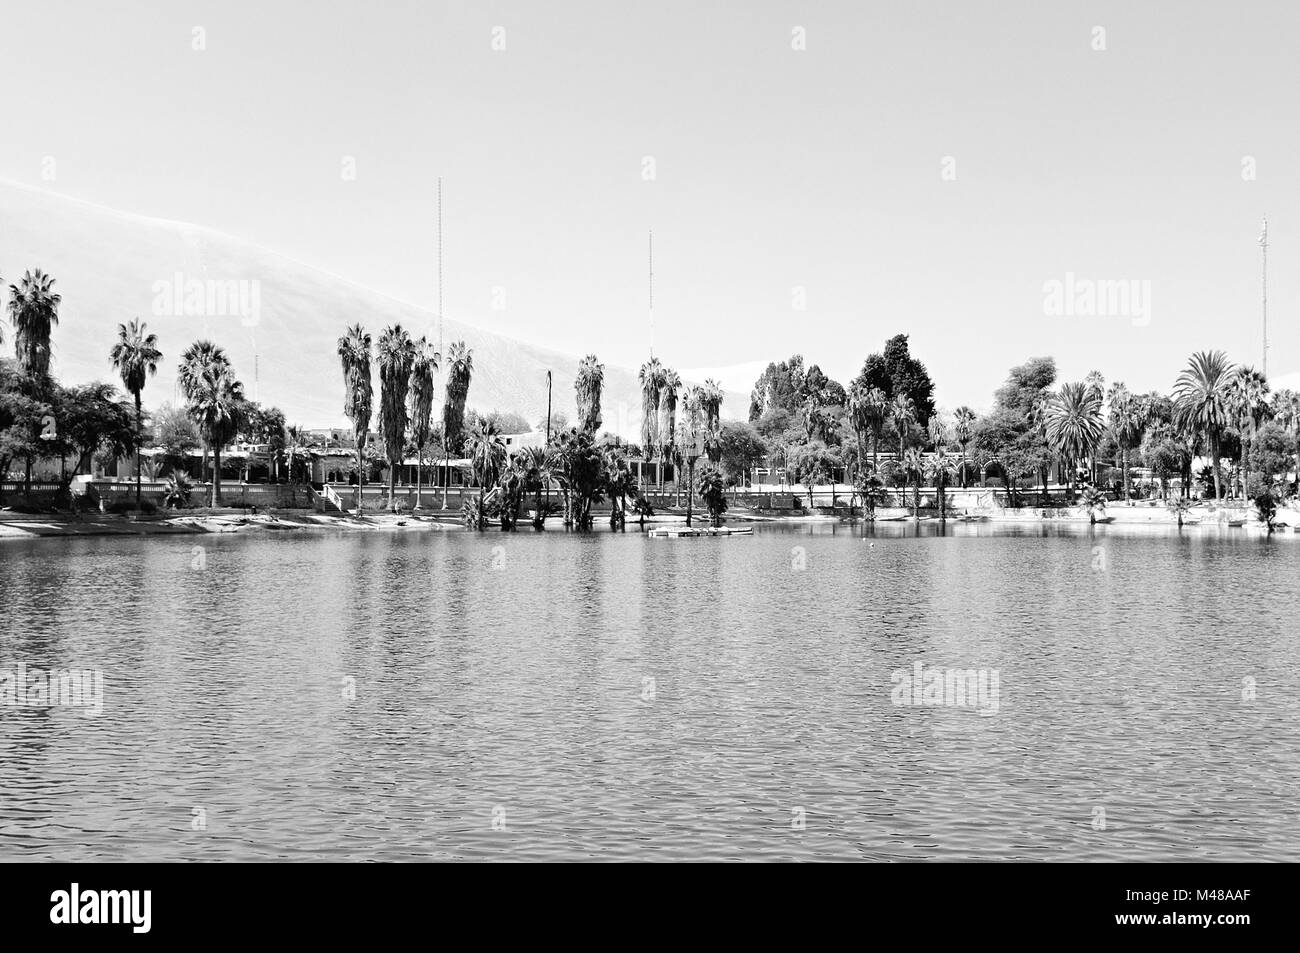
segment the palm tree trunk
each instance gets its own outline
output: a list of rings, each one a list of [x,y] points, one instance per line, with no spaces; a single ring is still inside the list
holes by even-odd
[[[359,434],[356,441],[357,445],[357,474],[356,505],[357,515],[360,516],[362,512],[363,500],[363,486],[365,478],[363,455],[363,445]]]
[[[442,476],[443,480],[442,509],[446,511],[448,500],[449,468],[449,448],[444,436],[444,467]]]
[[[420,509],[422,502],[422,475],[423,453],[423,446],[421,445],[417,450],[417,496],[415,505],[415,509]]]
[[[136,391],[134,395],[136,418],[136,504],[136,508],[140,510],[142,493],[141,482],[141,455],[142,433],[142,409],[140,392]]]
[[[1121,449],[1121,464],[1123,468],[1123,477],[1122,481],[1124,505],[1128,506],[1129,496],[1129,488],[1128,455],[1127,446]]]
[[[388,484],[389,500],[389,508],[390,512],[396,512],[395,492],[396,478],[396,470],[397,464],[390,460],[389,463]]]
[[[1241,459],[1242,471],[1242,477],[1241,481],[1243,502],[1247,502],[1248,496],[1249,466],[1249,450],[1247,440],[1243,434]]]
[[[1219,443],[1219,438],[1217,433],[1212,433],[1210,437],[1213,471],[1215,486],[1216,502],[1222,499],[1222,492],[1220,476]]]
[[[219,505],[220,493],[220,446],[213,446],[213,472],[211,505],[214,509]]]

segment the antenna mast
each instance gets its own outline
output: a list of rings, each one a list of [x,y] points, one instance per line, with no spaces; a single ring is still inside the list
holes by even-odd
[[[1263,373],[1266,378],[1268,373],[1268,352],[1269,348],[1268,339],[1267,310],[1267,252],[1268,244],[1267,219],[1265,215],[1259,242],[1262,252],[1262,313],[1263,357],[1262,367]]]
[[[442,180],[440,175],[437,181],[437,246],[438,266],[438,322],[439,356],[440,364],[443,360],[443,288],[442,265]]]
[[[654,358],[654,329],[653,294],[653,230],[649,229],[648,260],[649,300],[650,357]]]

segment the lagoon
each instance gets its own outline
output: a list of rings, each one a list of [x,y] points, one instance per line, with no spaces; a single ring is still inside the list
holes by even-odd
[[[0,547],[0,666],[103,672],[103,714],[67,707],[0,706],[0,860],[844,859],[891,860],[1285,860],[1300,852],[1295,796],[1300,776],[1295,591],[1300,575],[1300,538],[1208,528],[1028,525],[762,525],[751,538],[649,539],[640,532],[343,532],[6,540]],[[945,695],[902,705],[893,689],[921,669],[980,674],[999,691],[996,706],[961,705]]]

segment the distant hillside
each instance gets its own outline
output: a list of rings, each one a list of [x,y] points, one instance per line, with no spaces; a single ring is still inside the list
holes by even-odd
[[[260,247],[203,227],[128,214],[8,182],[0,182],[0,273],[6,287],[37,266],[53,275],[64,298],[53,339],[56,376],[65,384],[114,379],[108,356],[119,323],[140,316],[158,336],[166,360],[144,392],[148,407],[173,399],[178,354],[193,340],[207,335],[226,348],[251,397],[254,389],[254,349],[258,355],[258,399],[283,409],[289,421],[319,428],[342,423],[343,387],[334,343],[349,324],[359,321],[377,338],[383,327],[398,321],[414,335],[436,336],[436,315]],[[449,319],[443,328],[446,343],[463,338],[472,349],[475,363],[468,405],[483,410],[514,410],[533,422],[546,415],[546,370],[553,371],[554,409],[575,418],[573,378],[580,357],[533,346]],[[604,428],[634,438],[638,426],[640,399],[635,370],[605,364]],[[723,416],[745,417],[748,394],[727,393]],[[6,352],[11,347],[12,329],[6,329]]]

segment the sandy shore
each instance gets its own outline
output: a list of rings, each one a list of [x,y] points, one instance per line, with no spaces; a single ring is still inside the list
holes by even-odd
[[[119,515],[89,514],[80,516],[22,515],[0,511],[0,540],[57,536],[156,535],[265,532],[298,532],[322,529],[338,529],[358,531],[416,531],[445,530],[459,525],[459,520],[377,514],[362,517],[296,512],[291,515],[279,514],[201,514],[135,517]]]
[[[79,517],[60,515],[26,515],[0,511],[0,540],[41,537],[296,532],[329,529],[359,532],[419,532],[461,529],[460,516],[451,514],[411,516],[379,513],[356,516],[299,511],[252,515],[237,512],[144,516],[86,514]],[[1044,510],[1028,507],[1018,510],[991,510],[971,513],[988,523],[1045,524],[1090,524],[1090,517],[1082,508]],[[1177,526],[1177,517],[1163,506],[1108,506],[1103,515],[1108,526]],[[1184,527],[1227,528],[1229,519],[1247,518],[1242,529],[1264,532],[1264,525],[1240,507],[1197,506],[1184,516]],[[734,510],[726,514],[725,523],[847,522],[840,516],[815,514],[781,515]],[[1277,511],[1278,532],[1300,532],[1300,510],[1285,508]],[[911,512],[898,508],[877,509],[876,522],[912,522]],[[684,523],[684,515],[664,514],[645,519],[646,525]],[[965,511],[950,512],[948,522],[957,524]],[[920,517],[922,522],[938,522],[938,516],[927,514]],[[559,518],[549,518],[548,527],[560,527]],[[597,518],[595,529],[605,528],[606,520]],[[628,520],[627,529],[638,529],[637,520]],[[696,514],[696,520],[707,523],[707,514]],[[530,528],[526,518],[519,523],[519,529]],[[864,521],[860,514],[851,521]]]

